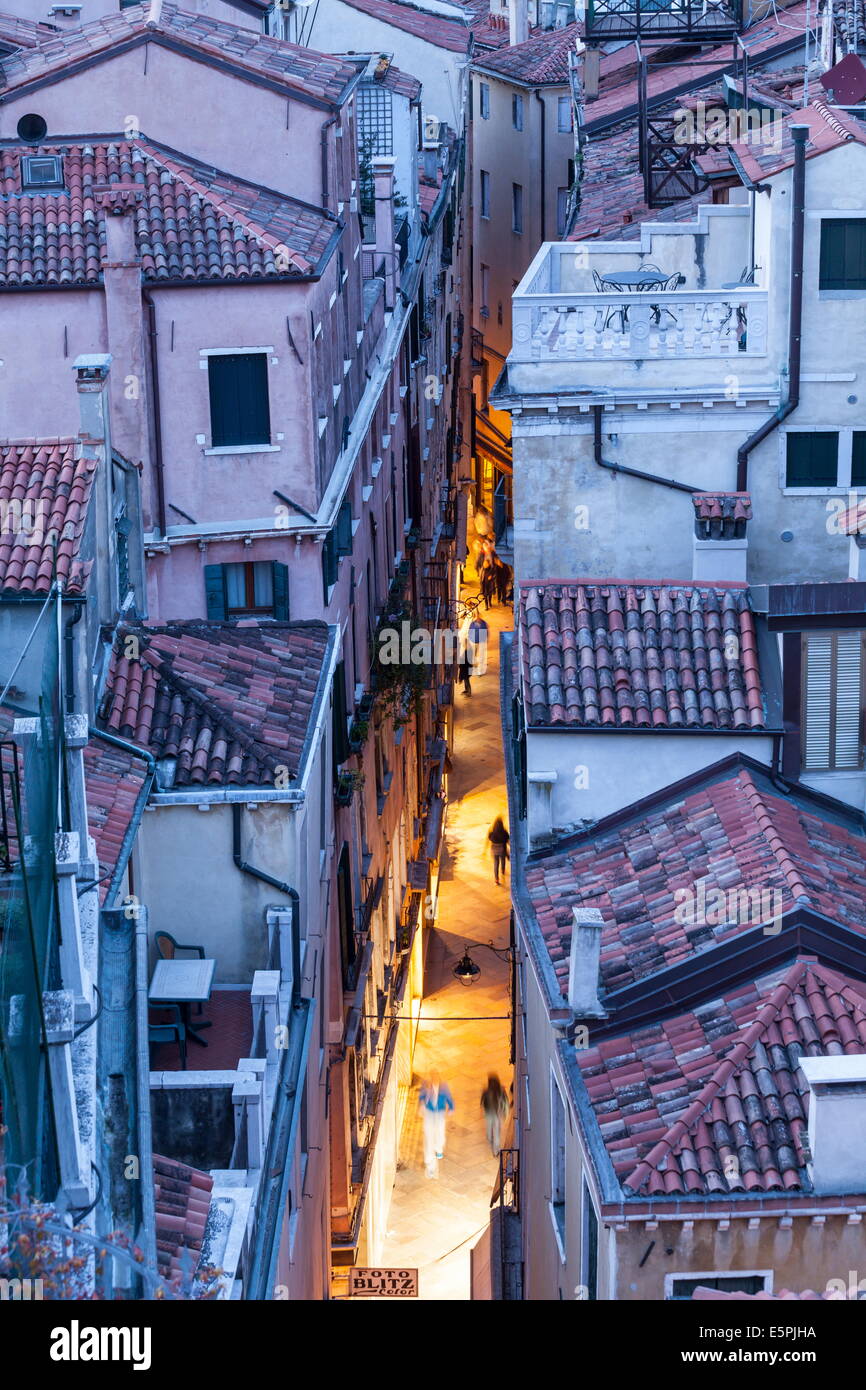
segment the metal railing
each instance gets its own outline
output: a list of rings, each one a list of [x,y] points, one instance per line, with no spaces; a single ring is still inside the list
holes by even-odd
[[[585,35],[588,42],[613,40],[674,38],[682,40],[689,38],[723,40],[737,33],[742,24],[741,0],[588,0]]]

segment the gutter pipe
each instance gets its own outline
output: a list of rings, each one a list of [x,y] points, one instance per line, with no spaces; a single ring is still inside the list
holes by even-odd
[[[788,363],[788,398],[737,450],[737,491],[748,491],[748,462],[751,452],[781,424],[799,405],[800,393],[805,202],[805,148],[810,128],[805,125],[791,125],[791,132],[794,142],[794,157],[792,195],[792,234]]]
[[[165,493],[163,446],[162,436],[157,341],[156,307],[150,292],[145,289],[142,293],[142,300],[147,309],[149,353],[153,398],[154,438],[154,447],[156,474],[157,506],[157,517],[161,536],[165,538],[167,531]]]
[[[300,899],[297,890],[287,883],[250,864],[243,859],[241,851],[241,834],[242,804],[234,801],[231,805],[232,813],[233,847],[233,860],[239,871],[247,874],[287,895],[290,899],[292,912],[292,1008],[298,1007],[301,1001],[299,920]]]
[[[603,406],[599,404],[592,405],[594,429],[594,460],[597,465],[616,473],[620,473],[672,489],[692,494],[703,490],[673,479],[661,478],[638,469],[605,460],[602,456],[602,416]]]

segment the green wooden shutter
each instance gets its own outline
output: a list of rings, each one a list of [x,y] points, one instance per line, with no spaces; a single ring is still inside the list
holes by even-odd
[[[866,486],[866,431],[854,431],[852,445],[852,463],[851,486],[856,488]]]
[[[837,461],[838,455],[838,431],[805,431],[788,433],[786,443],[787,456],[786,487],[809,487],[836,486],[838,473]]]
[[[335,669],[333,685],[333,719],[334,761],[335,767],[346,761],[350,754],[348,738],[348,716],[345,683],[345,662],[340,660]]]
[[[322,547],[323,592],[325,605],[329,600],[329,589],[336,582],[337,572],[337,561],[335,537],[335,533],[333,530],[328,533],[323,542]]]
[[[336,526],[336,553],[338,557],[351,555],[353,550],[352,515],[351,502],[347,499],[342,504],[338,516]]]
[[[851,218],[828,218],[821,222],[819,288],[825,290],[855,290],[866,289],[866,217]]]
[[[212,447],[244,446],[270,443],[270,426],[266,354],[250,353],[246,354],[221,354],[208,357]]]
[[[272,566],[273,576],[273,606],[274,618],[281,621],[289,621],[289,573],[287,565],[274,561]]]
[[[208,620],[215,621],[224,621],[226,617],[226,602],[223,569],[222,565],[209,565],[204,568],[206,599],[206,607]]]

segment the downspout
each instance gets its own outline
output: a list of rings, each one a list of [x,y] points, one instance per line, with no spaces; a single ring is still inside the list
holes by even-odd
[[[546,108],[543,96],[537,88],[534,95],[540,107],[540,162],[541,184],[540,213],[540,243],[545,242],[545,226],[546,168]]]
[[[74,645],[72,629],[80,622],[85,610],[86,599],[74,600],[76,611],[67,618],[64,628],[63,636],[64,640],[65,676],[66,687],[65,698],[66,713],[71,715],[75,712]],[[68,597],[65,601],[69,603]]]
[[[801,347],[805,203],[805,148],[810,128],[805,125],[792,125],[790,129],[794,143],[794,157],[792,195],[792,233],[788,362],[788,398],[739,448],[737,454],[737,491],[748,491],[748,462],[751,452],[798,407],[800,396]]]
[[[154,436],[157,500],[157,517],[161,538],[166,536],[166,516],[163,447],[162,435],[157,344],[156,308],[151,293],[145,290],[141,296],[148,313],[148,324],[149,358],[153,396]]]
[[[661,478],[638,469],[605,460],[602,456],[602,405],[598,404],[592,406],[594,426],[594,460],[597,465],[606,469],[660,485],[667,488],[693,494],[701,491],[702,489],[671,479]]]
[[[292,1007],[298,1007],[301,998],[300,963],[300,940],[299,936],[300,918],[300,901],[298,891],[290,885],[251,865],[243,859],[241,851],[241,832],[242,804],[234,801],[231,805],[232,815],[233,843],[233,860],[239,870],[275,888],[290,898],[292,911]]]
[[[321,169],[322,191],[322,207],[329,210],[328,166],[327,143],[327,133],[330,127],[337,123],[338,117],[334,115],[322,124],[320,136],[321,140]]]

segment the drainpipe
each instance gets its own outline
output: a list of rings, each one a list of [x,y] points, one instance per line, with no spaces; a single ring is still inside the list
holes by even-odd
[[[794,158],[792,196],[792,232],[788,366],[788,399],[739,448],[737,454],[737,491],[748,491],[748,462],[751,452],[791,414],[799,404],[800,390],[805,200],[805,148],[810,128],[805,125],[792,125],[790,129],[794,143]]]
[[[328,168],[327,143],[327,133],[330,127],[336,124],[338,119],[336,115],[328,119],[321,127],[321,168],[322,190],[322,205],[324,209],[329,209]]]
[[[153,396],[154,440],[157,498],[157,518],[161,537],[166,538],[166,515],[164,473],[157,344],[156,308],[151,293],[143,290],[142,299],[148,313],[148,326],[149,355]]]
[[[603,405],[592,405],[594,426],[594,459],[597,465],[606,469],[660,485],[669,489],[681,491],[692,494],[702,491],[702,489],[671,479],[660,478],[641,470],[606,460],[602,457],[602,417]]]
[[[75,711],[75,685],[73,629],[80,621],[85,611],[86,599],[71,600],[67,598],[64,602],[75,602],[75,612],[68,617],[65,624],[63,636],[64,640],[65,672],[66,689],[65,698],[66,713],[72,715]]]
[[[292,1007],[297,1007],[300,1002],[300,942],[299,935],[300,915],[299,911],[300,901],[298,892],[292,886],[249,864],[243,859],[241,851],[241,831],[242,803],[235,802],[231,804],[233,836],[233,860],[239,870],[275,888],[290,898],[292,911]]]
[[[546,109],[544,99],[540,91],[536,89],[535,96],[540,108],[540,162],[541,184],[540,215],[540,242],[545,242],[545,209],[546,157],[546,127],[545,123]]]

